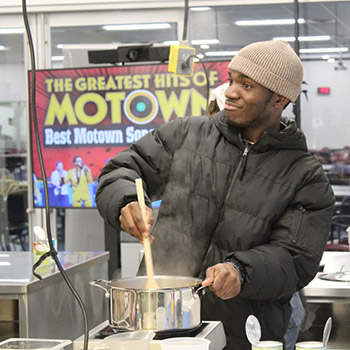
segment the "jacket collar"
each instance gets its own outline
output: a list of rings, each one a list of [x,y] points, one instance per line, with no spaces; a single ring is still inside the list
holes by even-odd
[[[296,125],[295,121],[286,117],[282,117],[281,120],[281,130],[277,131],[273,129],[266,130],[262,136],[254,145],[254,150],[258,152],[265,152],[270,149],[291,149],[307,151],[307,147],[305,135],[303,133]],[[240,137],[241,129],[232,126],[227,123],[225,112],[224,110],[216,114],[213,118],[216,126],[227,140],[241,148],[244,147]]]

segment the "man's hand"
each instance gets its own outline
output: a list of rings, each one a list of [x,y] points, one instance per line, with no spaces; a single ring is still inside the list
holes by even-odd
[[[151,235],[149,233],[154,221],[153,214],[153,210],[146,206],[146,222],[143,220],[138,202],[134,201],[135,202],[131,202],[121,209],[121,214],[119,218],[121,225],[122,230],[130,234],[138,239],[142,244],[143,238],[149,236],[152,244],[154,237]]]
[[[238,270],[230,263],[220,263],[210,267],[206,271],[206,279],[202,282],[202,286],[209,286],[210,290],[214,292],[216,296],[217,296],[224,300],[232,298],[238,295],[241,289],[240,274]]]

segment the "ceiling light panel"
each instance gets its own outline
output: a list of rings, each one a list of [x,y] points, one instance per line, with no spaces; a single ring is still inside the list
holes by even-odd
[[[63,61],[64,60],[64,56],[51,56],[51,61]]]
[[[191,7],[190,10],[196,12],[196,11],[198,12],[207,11],[211,10],[211,7]]]
[[[145,24],[133,24],[113,25],[107,25],[103,26],[103,29],[109,31],[118,31],[145,30],[169,29],[172,26],[168,23],[147,23]]]
[[[231,57],[237,54],[239,52],[237,51],[210,51],[205,53],[205,56],[211,57],[222,56],[231,56]]]
[[[292,25],[295,23],[295,19],[268,19],[264,20],[243,20],[235,21],[234,23],[239,26],[262,26],[281,25]],[[304,18],[299,18],[298,21],[299,24],[304,24],[305,22]]]
[[[348,52],[348,48],[346,47],[330,47],[326,48],[310,48],[300,49],[299,52],[302,53],[335,53],[344,52]]]
[[[331,37],[328,35],[323,35],[321,36],[300,36],[298,37],[299,41],[304,41],[302,42],[309,41],[326,41],[331,40]],[[293,42],[295,41],[295,37],[274,37],[273,40],[283,40],[289,42]]]
[[[25,30],[23,29],[25,28],[20,27],[18,28],[0,28],[0,34],[23,34]]]
[[[219,40],[217,39],[200,39],[198,40],[191,40],[191,44],[194,45],[209,45],[218,44],[219,42]]]

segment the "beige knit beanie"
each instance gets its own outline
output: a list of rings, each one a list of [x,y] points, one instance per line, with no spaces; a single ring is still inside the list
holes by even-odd
[[[294,102],[300,93],[303,76],[303,69],[301,61],[290,45],[286,42],[281,40],[274,40],[270,41],[258,42],[249,45],[241,49],[235,57],[231,61],[227,68],[243,74],[264,87],[289,99]]]

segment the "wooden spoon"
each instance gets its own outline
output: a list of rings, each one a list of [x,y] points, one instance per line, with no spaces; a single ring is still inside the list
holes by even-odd
[[[146,289],[160,288],[154,278],[154,271],[152,257],[151,246],[149,237],[143,237],[144,250],[146,267],[147,277]],[[146,209],[144,197],[144,194],[142,180],[141,178],[135,180],[136,185],[138,202],[141,210],[141,214],[144,222],[146,223]]]

